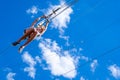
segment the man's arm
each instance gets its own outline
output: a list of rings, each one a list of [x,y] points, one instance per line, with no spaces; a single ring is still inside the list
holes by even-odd
[[[46,18],[46,16],[44,15],[40,17],[36,19],[35,19],[31,26],[31,27],[35,27],[33,26],[42,18]]]
[[[42,18],[38,17],[40,18],[35,19],[31,26],[29,27],[34,27],[34,25]]]

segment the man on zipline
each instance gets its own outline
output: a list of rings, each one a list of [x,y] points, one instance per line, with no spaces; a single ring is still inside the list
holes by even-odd
[[[19,52],[20,52],[24,49],[26,45],[27,45],[37,36],[41,36],[46,30],[49,23],[49,21],[46,16],[42,16],[36,19],[35,20],[30,27],[30,28],[24,30],[24,34],[21,38],[11,44],[14,46],[17,46],[15,45],[20,44],[21,41],[27,39],[27,40],[21,47],[20,45]],[[35,27],[35,24],[42,18],[43,18],[47,21],[43,22],[38,23],[37,27]]]

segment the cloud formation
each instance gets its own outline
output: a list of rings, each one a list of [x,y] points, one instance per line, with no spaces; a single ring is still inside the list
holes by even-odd
[[[114,78],[119,79],[120,79],[120,67],[119,67],[115,64],[111,65],[108,67],[108,71],[109,69],[111,73]]]
[[[28,14],[29,14],[33,15],[30,17],[35,17],[33,16],[39,12],[39,8],[36,6],[32,6],[32,7],[26,10],[27,15]]]
[[[28,76],[29,76],[34,79],[35,78],[36,70],[34,67],[36,64],[36,62],[32,56],[27,52],[25,52],[22,56],[23,62],[24,62],[29,65],[29,67],[25,67],[24,70],[26,72],[28,72]]]
[[[41,43],[40,41],[39,47],[42,51],[43,56],[45,60],[48,65],[48,70],[52,71],[51,72],[51,74],[58,76],[63,76],[67,78],[73,78],[75,77],[77,73],[76,68],[76,66],[74,62],[75,62],[74,58],[69,55],[70,54],[69,51],[65,51],[60,48],[56,42],[57,41],[53,41],[50,39],[45,39],[44,41],[43,39]],[[60,55],[60,54],[64,54],[65,55]],[[70,73],[67,73],[68,72]]]
[[[70,15],[73,11],[72,8],[69,8],[67,9],[63,12],[53,19],[52,23],[52,27],[55,28],[59,29],[59,31],[62,35],[64,32],[64,28],[67,28],[67,25],[70,21]],[[55,10],[56,9],[65,3],[63,0],[60,2],[60,5],[50,5],[50,8],[48,8],[47,13],[48,14],[52,12],[52,10]],[[57,12],[55,13],[57,14],[63,10],[65,8],[63,8]],[[66,6],[67,6],[67,5],[66,4]],[[54,16],[55,16],[55,15],[54,14]]]
[[[86,79],[82,76],[81,75],[80,80],[84,80]]]
[[[6,80],[16,80],[13,78],[16,74],[17,73],[10,72],[8,73],[6,78],[8,79]]]
[[[90,65],[92,73],[93,72],[95,72],[95,70],[98,64],[98,61],[97,60],[93,60],[93,61]]]

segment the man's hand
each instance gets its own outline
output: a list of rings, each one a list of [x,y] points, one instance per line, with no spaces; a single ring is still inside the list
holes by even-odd
[[[48,17],[44,15],[42,16],[40,17],[42,18],[46,18]]]
[[[39,18],[45,18],[47,23],[49,23],[50,22],[47,16],[44,15]]]

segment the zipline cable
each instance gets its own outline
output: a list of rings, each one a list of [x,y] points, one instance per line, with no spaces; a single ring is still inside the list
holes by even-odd
[[[69,0],[65,2],[61,5],[59,5],[61,6],[56,9],[51,10],[54,11],[48,15],[47,14],[47,18],[49,18],[55,13],[59,10],[66,6],[67,5],[69,5],[72,1],[73,0]]]
[[[53,17],[49,20],[52,20],[63,12],[70,7],[75,4],[78,0],[74,0],[74,1],[67,5],[67,7],[65,8]]]

